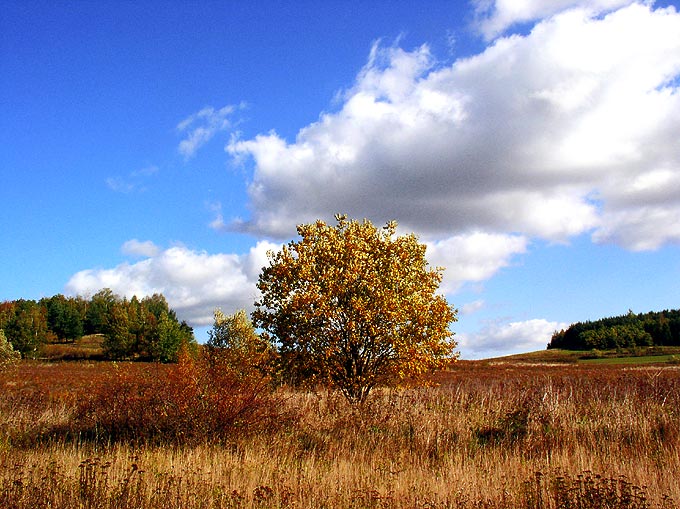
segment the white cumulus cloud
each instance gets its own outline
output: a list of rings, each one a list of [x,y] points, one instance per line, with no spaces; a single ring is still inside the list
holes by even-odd
[[[127,241],[122,245],[121,250],[123,254],[132,256],[151,257],[156,256],[159,252],[160,248],[151,241],[140,241],[137,239],[132,239]]]
[[[251,309],[259,293],[255,285],[261,269],[267,262],[267,250],[279,250],[281,246],[265,241],[260,241],[245,254],[210,254],[203,251],[195,251],[183,246],[175,246],[162,250],[154,249],[154,244],[129,241],[124,244],[124,252],[141,255],[146,252],[146,258],[135,263],[123,263],[111,269],[87,269],[74,274],[67,283],[66,289],[69,294],[91,295],[103,288],[109,288],[116,294],[130,298],[134,295],[141,297],[161,292],[181,319],[186,320],[191,326],[206,326],[212,324],[214,308],[221,307],[226,310]]]
[[[462,334],[455,335],[463,358],[468,359],[484,358],[545,349],[554,332],[567,328],[569,324],[541,319],[529,319],[531,320],[490,324],[474,334]]]
[[[425,238],[441,240],[475,231],[512,238],[540,238],[561,243],[589,231],[596,242],[616,242],[629,249],[652,249],[666,243],[680,242],[680,192],[680,90],[680,15],[672,8],[658,10],[647,4],[604,1],[586,8],[584,2],[552,2],[548,19],[537,22],[529,34],[498,38],[483,53],[445,65],[437,64],[426,45],[411,51],[375,44],[353,87],[346,91],[338,110],[322,114],[318,121],[301,129],[294,141],[285,140],[274,131],[246,139],[233,138],[226,149],[235,159],[253,158],[253,177],[248,188],[252,217],[226,224],[233,229],[288,238],[294,225],[319,218],[330,219],[336,211],[380,223],[392,219]],[[537,2],[527,2],[528,20],[545,14]],[[494,3],[497,12],[506,4]]]
[[[506,235],[495,235],[478,232],[472,234],[455,236],[442,240],[427,243],[427,249],[426,253],[428,261],[431,265],[445,268],[441,288],[444,293],[450,294],[459,289],[461,285],[467,282],[480,282],[491,278],[498,270],[509,265],[512,256],[526,252],[527,242],[525,237]]]
[[[580,8],[588,9],[592,14],[597,14],[615,9],[615,8],[631,4],[634,0],[474,0],[477,27],[487,40],[492,39],[501,34],[514,25],[531,22],[540,19],[544,19],[567,9]]]
[[[578,235],[589,234],[594,242],[611,242],[632,250],[651,250],[680,239],[680,13],[629,0],[478,1],[477,26],[491,43],[479,54],[446,63],[435,60],[427,44],[411,50],[375,44],[352,86],[340,94],[336,110],[321,113],[317,121],[301,128],[292,141],[272,131],[244,139],[233,133],[226,149],[235,162],[253,162],[248,189],[250,218],[224,218],[217,204],[211,228],[285,239],[292,237],[295,225],[321,218],[330,222],[336,212],[382,224],[395,218],[403,231],[415,231],[427,245],[430,264],[446,267],[442,290],[451,295],[465,283],[488,280],[526,251],[533,238],[563,243]],[[211,324],[213,307],[228,309],[249,308],[257,296],[255,282],[269,250],[280,246],[262,240],[247,254],[210,254],[180,246],[165,249],[134,239],[123,245],[123,253],[144,258],[108,269],[88,269],[74,275],[66,287],[73,293],[91,293],[108,286],[121,295],[164,293],[181,317],[195,326]],[[478,332],[457,335],[464,355],[477,357],[545,348],[552,332],[568,325],[538,319],[490,324]],[[231,129],[236,106],[206,107],[176,125],[182,137],[178,150],[187,160],[219,132]],[[130,192],[129,179],[110,178],[110,188]],[[472,313],[485,305],[481,300],[462,306],[461,313]],[[521,34],[511,34],[511,27],[531,23]]]

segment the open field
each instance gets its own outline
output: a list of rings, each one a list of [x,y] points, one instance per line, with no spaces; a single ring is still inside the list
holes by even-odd
[[[85,335],[77,340],[60,343],[48,343],[41,346],[40,357],[44,360],[102,360],[104,356],[102,345],[104,338],[102,334]]]
[[[651,364],[675,363],[680,365],[680,356],[676,355],[649,355],[645,356],[619,357],[585,359],[578,361],[587,364],[626,364],[630,365]]]
[[[613,363],[643,364],[648,363],[673,363],[680,358],[680,347],[674,346],[651,346],[612,350],[575,350],[553,349],[541,350],[533,352],[511,355],[491,360],[488,362],[501,362],[506,361],[520,363],[588,363],[594,360],[604,363],[609,359]]]
[[[185,508],[270,507],[303,508],[521,508],[678,507],[680,484],[673,473],[680,472],[680,367],[672,365],[639,366],[503,362],[463,362],[432,376],[432,387],[386,390],[376,393],[362,410],[350,408],[338,395],[279,390],[275,398],[261,400],[275,420],[263,420],[258,412],[200,439],[174,428],[168,437],[145,435],[145,440],[133,440],[135,430],[115,435],[92,434],[79,418],[84,404],[106,388],[113,394],[122,389],[114,385],[124,379],[128,406],[143,397],[150,380],[188,380],[175,375],[182,366],[83,362],[59,363],[24,362],[15,369],[0,374],[0,507],[13,508],[127,508],[144,507]]]

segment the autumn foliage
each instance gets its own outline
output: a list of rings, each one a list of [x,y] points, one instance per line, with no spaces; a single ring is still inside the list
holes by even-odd
[[[220,355],[208,357],[205,351],[195,356],[182,352],[177,363],[167,365],[126,363],[119,365],[98,384],[92,387],[87,396],[79,400],[70,429],[76,429],[79,436],[88,438],[96,442],[171,443],[221,442],[239,436],[256,433],[264,428],[273,429],[284,421],[280,408],[280,396],[275,395],[268,374],[248,368],[241,370],[220,359]]]
[[[0,328],[0,369],[13,364],[17,362],[20,358],[20,354],[13,349],[12,344],[7,341],[4,331]]]
[[[15,369],[0,371],[0,506],[4,509],[68,508],[259,509],[271,508],[384,509],[676,509],[680,500],[680,485],[672,473],[680,471],[680,378],[677,366],[660,363],[644,366],[504,361],[463,361],[434,375],[437,387],[375,390],[359,412],[336,392],[316,393],[279,388],[272,397],[216,382],[199,363],[170,364],[21,361]],[[82,415],[83,405],[92,405],[92,412]]]
[[[204,348],[204,355],[215,369],[238,373],[240,378],[247,379],[251,377],[260,378],[263,374],[268,377],[272,374],[276,356],[274,347],[257,334],[250,319],[244,310],[239,310],[231,315],[226,315],[219,309],[215,309],[214,314],[214,323],[212,329],[208,332],[209,340]]]
[[[331,227],[322,221],[298,226],[300,241],[292,241],[277,253],[270,253],[270,263],[260,275],[258,286],[262,295],[253,314],[254,324],[263,330],[265,338],[279,345],[283,370],[292,380],[325,384],[341,391],[350,402],[363,402],[373,387],[388,384],[441,367],[451,360],[455,346],[449,326],[455,319],[455,311],[437,291],[442,277],[442,269],[430,267],[425,258],[425,245],[420,243],[415,235],[395,236],[397,224],[392,221],[379,230],[368,220],[360,222],[336,215],[337,225]]]

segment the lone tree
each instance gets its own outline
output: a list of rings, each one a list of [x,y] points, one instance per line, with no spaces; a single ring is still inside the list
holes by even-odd
[[[393,383],[410,376],[416,376],[443,366],[453,358],[456,344],[449,326],[456,318],[456,312],[437,291],[442,278],[442,268],[430,268],[425,258],[426,247],[413,234],[395,237],[397,222],[391,221],[379,231],[368,219],[361,222],[337,215],[337,226],[329,226],[322,221],[298,226],[297,231],[303,240],[290,242],[278,253],[269,252],[270,263],[260,274],[258,285],[262,295],[253,314],[253,320],[268,340],[278,343],[284,371],[298,381],[326,384],[340,390],[351,403],[362,403],[374,387]]]

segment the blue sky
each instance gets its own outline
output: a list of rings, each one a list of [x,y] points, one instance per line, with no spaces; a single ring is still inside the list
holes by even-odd
[[[429,1],[415,2],[56,1],[4,0],[0,5],[0,201],[2,207],[0,301],[63,294],[89,296],[105,286],[127,296],[161,292],[203,340],[215,306],[226,312],[252,308],[258,271],[266,262],[266,251],[295,238],[295,225],[342,212],[380,224],[396,218],[403,232],[416,232],[427,245],[430,263],[446,267],[442,289],[460,314],[454,328],[463,358],[479,358],[544,348],[552,332],[573,322],[620,314],[680,307],[680,18],[678,2],[632,2],[628,0]]]

